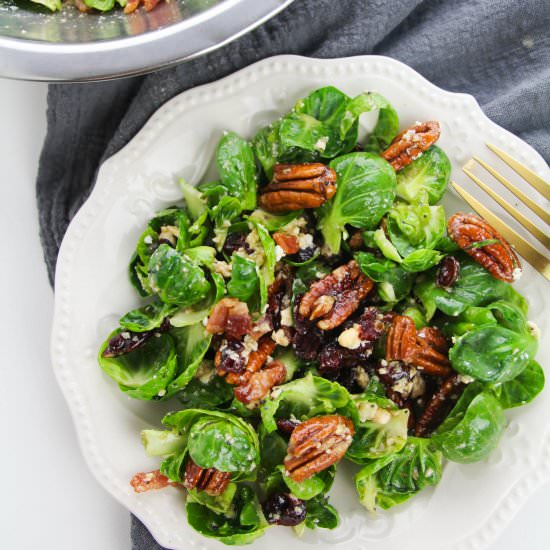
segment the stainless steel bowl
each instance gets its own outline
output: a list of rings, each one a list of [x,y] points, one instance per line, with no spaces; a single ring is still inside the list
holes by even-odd
[[[118,10],[105,14],[82,14],[70,6],[54,14],[38,8],[33,4],[8,0],[0,0],[0,76],[19,79],[57,81],[80,81],[106,79],[142,73],[198,56],[214,49],[249,31],[279,12],[294,0],[167,0],[148,13],[141,9],[129,16]]]

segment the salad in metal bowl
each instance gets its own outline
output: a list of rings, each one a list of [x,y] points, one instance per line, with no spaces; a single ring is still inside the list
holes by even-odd
[[[219,179],[193,185],[181,180],[182,202],[157,213],[144,229],[129,265],[129,279],[144,302],[122,317],[99,351],[99,365],[129,397],[156,402],[172,399],[174,411],[163,418],[164,429],[147,429],[140,434],[147,454],[159,457],[159,470],[137,473],[130,482],[137,492],[173,487],[187,491],[186,511],[189,524],[201,534],[228,544],[247,544],[275,525],[291,526],[296,530],[337,527],[338,511],[329,503],[328,494],[342,459],[356,464],[355,482],[359,502],[369,511],[392,508],[440,481],[445,460],[468,463],[485,459],[497,445],[506,425],[505,409],[527,404],[544,388],[544,372],[534,359],[537,349],[536,327],[527,321],[528,303],[511,285],[521,274],[521,265],[512,247],[480,216],[458,212],[448,218],[440,202],[450,178],[451,162],[436,144],[441,129],[435,120],[416,124],[401,131],[397,112],[381,94],[365,92],[352,99],[335,87],[324,87],[297,102],[292,111],[261,130],[249,141],[231,132],[221,136],[215,155]],[[370,111],[378,112],[377,124],[365,139],[359,139],[359,116]]]

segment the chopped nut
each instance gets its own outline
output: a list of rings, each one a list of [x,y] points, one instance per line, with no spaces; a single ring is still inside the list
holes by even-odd
[[[214,307],[208,319],[206,330],[212,334],[225,334],[231,338],[240,339],[252,329],[252,323],[247,304],[234,298],[222,298]]]
[[[272,236],[276,244],[283,250],[284,254],[289,255],[297,253],[301,249],[298,237],[296,236],[281,232],[275,232]]]
[[[246,383],[234,388],[234,394],[236,399],[247,405],[258,401],[265,398],[274,386],[281,384],[285,381],[286,375],[286,368],[280,361],[272,360],[268,366],[252,374]]]
[[[356,324],[346,330],[345,330],[339,335],[338,340],[339,345],[348,349],[355,349],[359,348],[361,344],[360,331],[360,325]]]

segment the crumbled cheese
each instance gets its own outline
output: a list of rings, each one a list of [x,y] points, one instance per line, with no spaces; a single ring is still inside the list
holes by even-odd
[[[307,226],[307,220],[303,217],[298,217],[287,224],[284,228],[284,232],[287,234],[298,237],[301,232],[301,230]]]
[[[212,365],[211,361],[202,361],[196,373],[195,377],[203,384],[208,384],[215,374],[215,370]]]
[[[271,336],[272,340],[278,344],[284,347],[287,347],[290,343],[290,341],[288,337],[283,329],[279,329],[279,330],[273,332]]]
[[[540,339],[540,330],[538,326],[533,322],[528,320],[527,325],[528,329],[531,335],[537,339],[537,340]]]
[[[162,396],[166,395],[166,389],[162,389],[160,390],[159,391],[157,395],[160,397],[164,397]]]
[[[292,308],[290,306],[280,311],[280,322],[282,326],[293,326],[294,324],[292,312]]]
[[[277,245],[275,247],[275,255],[276,261],[279,261],[286,255],[284,251],[281,246]]]
[[[425,470],[425,477],[427,478],[431,477],[434,473],[433,469],[429,468]]]
[[[474,378],[468,375],[464,375],[460,374],[458,377],[458,381],[465,384],[469,384],[473,382],[474,380]]]
[[[130,339],[130,333],[127,331],[125,331],[120,333],[123,339],[128,340],[126,339]]]
[[[520,267],[518,267],[514,269],[512,273],[512,278],[514,282],[518,281],[521,278],[522,274],[522,268]]]
[[[230,278],[231,276],[232,268],[231,264],[228,263],[224,261],[215,260],[213,264],[213,268],[215,272],[221,275],[225,278]]]
[[[279,387],[274,387],[271,392],[269,396],[273,399],[277,399],[280,395],[282,391],[283,390]]]
[[[413,382],[411,381],[405,376],[392,385],[392,390],[403,395],[408,395],[411,393],[413,386]]]
[[[360,388],[364,389],[368,386],[370,379],[369,375],[368,374],[365,369],[359,367],[355,369],[355,380],[357,384],[358,384]]]
[[[315,149],[316,149],[321,152],[324,152],[326,148],[328,141],[328,136],[324,136],[324,137],[318,139],[316,143],[315,144]]]
[[[336,428],[334,432],[335,435],[341,435],[346,437],[346,438],[350,435],[350,431],[347,425],[340,423],[339,423]]]
[[[357,405],[359,416],[361,422],[365,422],[373,419],[379,407],[375,403],[365,402],[359,402]]]
[[[144,243],[148,245],[152,244],[152,239],[151,235],[146,235],[143,241]]]
[[[339,345],[345,348],[350,349],[357,349],[361,345],[360,330],[360,325],[354,324],[351,328],[345,330],[339,335],[338,340]]]
[[[426,386],[425,382],[423,378],[420,374],[418,374],[412,378],[412,382],[411,397],[416,398],[422,396],[425,392]]]
[[[298,236],[298,242],[300,249],[305,249],[313,247],[314,244],[313,235],[312,235],[308,233],[303,233]]]
[[[256,351],[257,351],[258,347],[258,342],[252,338],[248,333],[244,338],[243,341],[244,348],[243,353],[247,358],[251,352]]]
[[[178,227],[169,225],[165,226],[162,226],[159,235],[159,240],[165,240],[169,242],[174,245],[179,237],[180,232]]]
[[[379,425],[384,425],[388,423],[391,419],[391,415],[392,416],[390,412],[382,408],[378,407],[372,419],[374,423],[381,424]]]

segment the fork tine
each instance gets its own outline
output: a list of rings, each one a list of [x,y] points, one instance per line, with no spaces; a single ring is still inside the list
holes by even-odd
[[[503,222],[469,193],[453,181],[452,186],[458,193],[478,214],[484,218],[507,240],[511,243],[520,255],[548,280],[550,281],[550,260],[543,255],[521,236]]]
[[[471,160],[463,167],[463,171],[484,191],[496,202],[501,206],[547,248],[550,248],[550,237],[547,235],[526,217],[496,193],[472,173],[469,168],[472,162]]]
[[[548,200],[550,200],[550,183],[547,182],[535,173],[519,162],[503,151],[492,144],[486,143],[487,147],[493,151],[498,156],[515,171],[521,176],[534,188]]]
[[[544,209],[505,178],[490,166],[482,160],[475,156],[474,155],[474,160],[480,164],[484,168],[500,182],[531,210],[548,224],[550,224],[550,214],[544,210]]]

